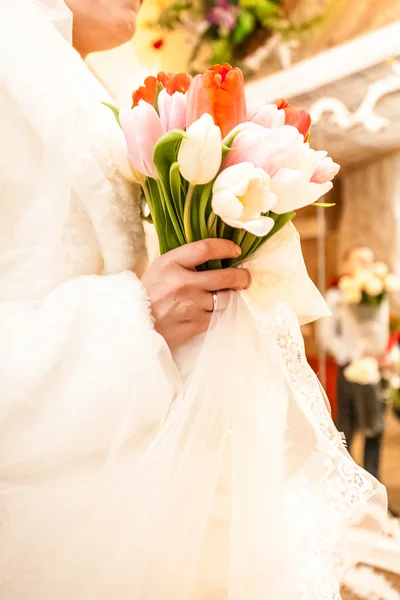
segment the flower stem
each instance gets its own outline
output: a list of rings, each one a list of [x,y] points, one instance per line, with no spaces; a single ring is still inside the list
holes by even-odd
[[[240,247],[246,235],[246,230],[242,229],[235,229],[235,231],[233,237],[233,241]]]
[[[190,183],[187,194],[185,202],[184,211],[184,229],[187,243],[193,242],[193,233],[191,223],[191,209],[194,191],[196,186],[194,184]]]

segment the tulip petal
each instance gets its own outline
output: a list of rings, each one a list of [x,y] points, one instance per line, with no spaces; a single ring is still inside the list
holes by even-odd
[[[120,109],[120,119],[121,127],[126,139],[129,157],[133,166],[139,173],[144,174],[146,170],[140,145],[136,135],[136,131],[137,115],[136,108],[132,109]]]
[[[154,107],[142,100],[140,100],[138,105],[132,109],[122,109],[120,112],[120,118],[121,126],[127,142],[129,156],[133,166],[137,171],[147,176],[157,178],[157,170],[153,161],[154,148],[159,139],[165,134],[165,130]]]
[[[286,168],[282,168],[271,178],[271,190],[276,196],[276,203],[273,210],[278,214],[282,214],[294,210],[298,209],[316,202],[319,198],[328,192],[333,186],[331,182],[320,184],[310,182],[309,177],[304,173]]]
[[[174,129],[184,129],[186,122],[186,96],[180,92],[174,92],[171,96],[165,89],[160,92],[158,99],[158,106],[160,115],[160,119],[166,131],[170,131]]]
[[[223,219],[228,226],[239,229],[243,229],[254,235],[258,237],[262,237],[266,235],[271,231],[275,224],[275,222],[272,218],[268,217],[261,216],[256,219],[248,220]]]
[[[275,104],[271,104],[264,106],[260,109],[251,117],[250,121],[255,124],[257,124],[265,128],[274,128],[283,126],[285,123],[285,114],[284,110],[280,110]]]
[[[252,175],[254,171],[254,165],[249,162],[241,162],[225,169],[220,173],[213,187],[213,192],[216,193],[226,188],[230,188],[228,189],[237,196],[243,196],[247,191],[249,179]]]
[[[212,208],[214,213],[222,218],[227,223],[227,219],[234,220],[240,219],[242,216],[244,211],[244,207],[235,194],[228,190],[223,190],[212,195]]]
[[[325,155],[320,158],[317,155],[317,164],[310,181],[317,183],[324,183],[332,180],[336,176],[340,169],[340,166],[336,163],[333,162],[332,158]],[[318,151],[316,154],[319,155]]]
[[[242,223],[242,228],[246,230],[250,233],[256,236],[262,237],[268,234],[273,228],[276,222],[270,217],[262,216],[256,219],[246,221]]]
[[[137,180],[128,154],[128,150],[125,136],[119,127],[112,128],[112,132],[110,136],[110,151],[115,165],[119,172],[126,181],[133,182]]]
[[[186,94],[179,92],[175,92],[172,97],[172,101],[169,119],[169,131],[175,129],[184,129],[186,124],[186,112],[187,98]]]
[[[191,183],[196,184],[205,184],[210,182],[217,174],[220,168],[222,159],[222,143],[220,131],[209,114],[204,114],[201,118],[194,122],[187,130],[186,135],[181,144],[178,155],[179,168],[182,176]]]
[[[237,125],[246,120],[246,107],[243,75],[240,69],[234,68],[227,64],[213,66],[203,74],[194,78],[188,92],[187,126],[189,126],[203,114],[207,113],[211,114],[216,125],[220,126],[223,138]]]

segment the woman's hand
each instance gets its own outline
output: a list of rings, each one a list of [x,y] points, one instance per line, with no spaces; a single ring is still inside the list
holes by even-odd
[[[231,241],[220,239],[207,239],[186,245],[165,254],[156,260],[142,277],[142,282],[149,295],[156,329],[165,339],[171,350],[182,345],[197,335],[207,330],[210,322],[214,306],[213,293],[218,291],[218,306],[226,304],[229,291],[245,289],[250,286],[251,276],[247,270],[231,268],[220,270],[198,272],[195,267],[208,261],[237,258],[242,250]]]

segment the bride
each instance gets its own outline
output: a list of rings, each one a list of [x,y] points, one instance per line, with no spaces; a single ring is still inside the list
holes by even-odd
[[[81,60],[89,52],[115,46],[132,37],[138,0],[32,0],[0,0],[0,20],[0,600],[337,600],[343,571],[362,554],[362,538],[354,536],[355,528],[379,531],[386,500],[383,488],[353,463],[331,421],[319,383],[306,363],[299,325],[326,314],[325,305],[306,274],[295,230],[288,225],[266,245],[265,254],[241,269],[198,273],[194,267],[208,260],[238,256],[233,242],[213,240],[192,244],[157,259],[148,270],[139,202],[132,202],[133,190],[118,174],[110,149],[122,144],[110,113],[100,103],[108,97]]]

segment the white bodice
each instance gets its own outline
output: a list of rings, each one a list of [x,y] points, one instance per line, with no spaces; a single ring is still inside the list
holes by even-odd
[[[71,114],[66,115],[70,121],[60,133],[60,144],[66,144],[66,150],[60,149],[60,156],[53,157],[48,149],[49,144],[32,129],[31,121],[6,92],[0,91],[0,103],[7,118],[4,123],[7,137],[13,141],[2,153],[0,175],[0,301],[42,298],[62,282],[84,275],[117,273],[133,269],[140,277],[145,267],[147,257],[144,232],[140,216],[139,193],[134,186],[123,180],[117,171],[112,158],[112,148],[125,142],[110,110],[101,104],[107,95],[78,56],[75,56],[75,71],[79,74],[87,89],[88,100],[82,108],[71,95]]]

